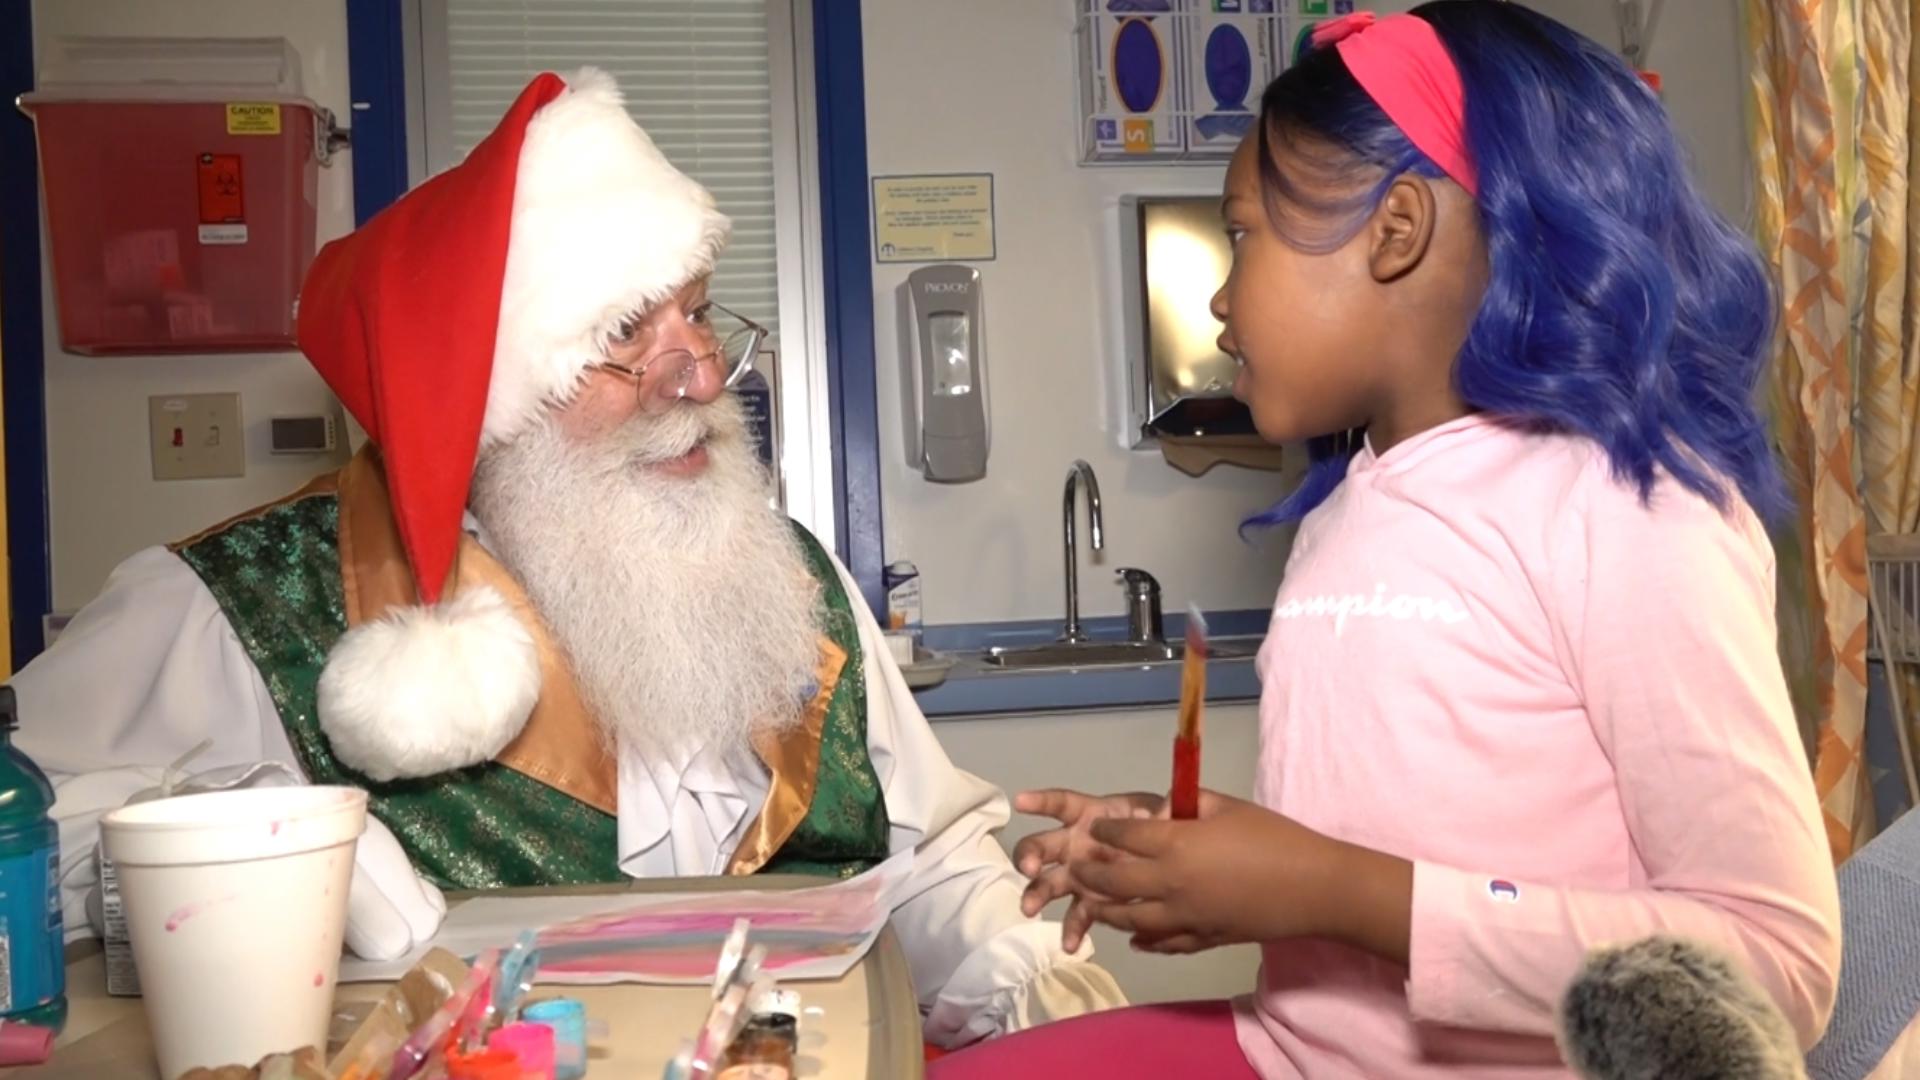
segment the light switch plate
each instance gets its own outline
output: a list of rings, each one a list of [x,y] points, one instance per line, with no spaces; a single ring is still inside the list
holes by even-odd
[[[158,395],[149,399],[153,479],[157,481],[243,477],[245,473],[245,448],[238,393]]]

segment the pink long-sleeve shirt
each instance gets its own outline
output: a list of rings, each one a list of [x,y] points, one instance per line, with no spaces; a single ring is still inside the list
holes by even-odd
[[[1745,508],[1728,515],[1667,479],[1646,506],[1589,440],[1522,433],[1477,417],[1425,431],[1378,457],[1364,450],[1335,494],[1302,524],[1260,656],[1262,748],[1256,799],[1314,829],[1415,863],[1410,968],[1322,939],[1267,944],[1258,990],[1237,1016],[1241,1047],[1263,1078],[1567,1077],[1552,1037],[1554,1008],[1588,948],[1662,932],[1683,934],[1726,949],[1769,991],[1808,1046],[1829,1017],[1840,955],[1836,877],[1777,655],[1771,545]]]

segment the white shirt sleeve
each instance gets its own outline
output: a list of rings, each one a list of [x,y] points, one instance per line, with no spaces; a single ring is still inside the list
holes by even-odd
[[[183,560],[157,546],[135,554],[114,571],[100,596],[78,613],[54,645],[12,678],[21,717],[15,743],[48,774],[56,789],[54,815],[60,827],[64,915],[69,938],[89,934],[84,904],[95,877],[91,863],[100,816],[160,781],[164,767],[206,739],[211,745],[192,763],[191,770],[264,761],[297,764],[268,692],[213,596]]]
[[[114,570],[101,595],[76,616],[52,647],[12,678],[21,717],[15,743],[47,773],[57,792],[53,813],[60,830],[63,915],[68,939],[92,935],[86,900],[97,881],[93,861],[100,816],[160,782],[165,767],[205,740],[209,745],[185,770],[190,774],[269,761],[300,768],[268,688],[213,595],[190,567],[170,551],[157,547],[140,551]],[[435,929],[445,908],[437,889],[418,878],[384,826],[372,818],[357,850],[355,881],[350,897],[349,944],[362,955],[403,952]]]
[[[865,663],[869,753],[882,787],[891,825],[890,850],[916,849],[912,869],[892,917],[919,992],[927,1038],[942,1046],[957,1046],[1053,1020],[1126,1004],[1112,976],[1090,962],[1091,942],[1072,956],[1061,949],[1059,924],[1025,917],[1019,907],[1026,880],[1015,870],[995,835],[1009,820],[1008,800],[996,787],[952,765],[887,649],[879,624],[860,600],[859,588],[836,562],[856,616]]]

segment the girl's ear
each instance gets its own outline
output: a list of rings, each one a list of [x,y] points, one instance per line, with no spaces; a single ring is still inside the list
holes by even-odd
[[[1375,281],[1384,284],[1404,276],[1420,264],[1430,250],[1437,215],[1435,195],[1428,180],[1411,174],[1402,174],[1392,182],[1368,224],[1367,231],[1370,238],[1369,267]]]

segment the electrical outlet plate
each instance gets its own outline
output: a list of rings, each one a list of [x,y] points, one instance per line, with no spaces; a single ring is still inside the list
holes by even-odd
[[[245,452],[239,393],[158,395],[149,399],[152,467],[155,481],[232,478],[245,476]]]

